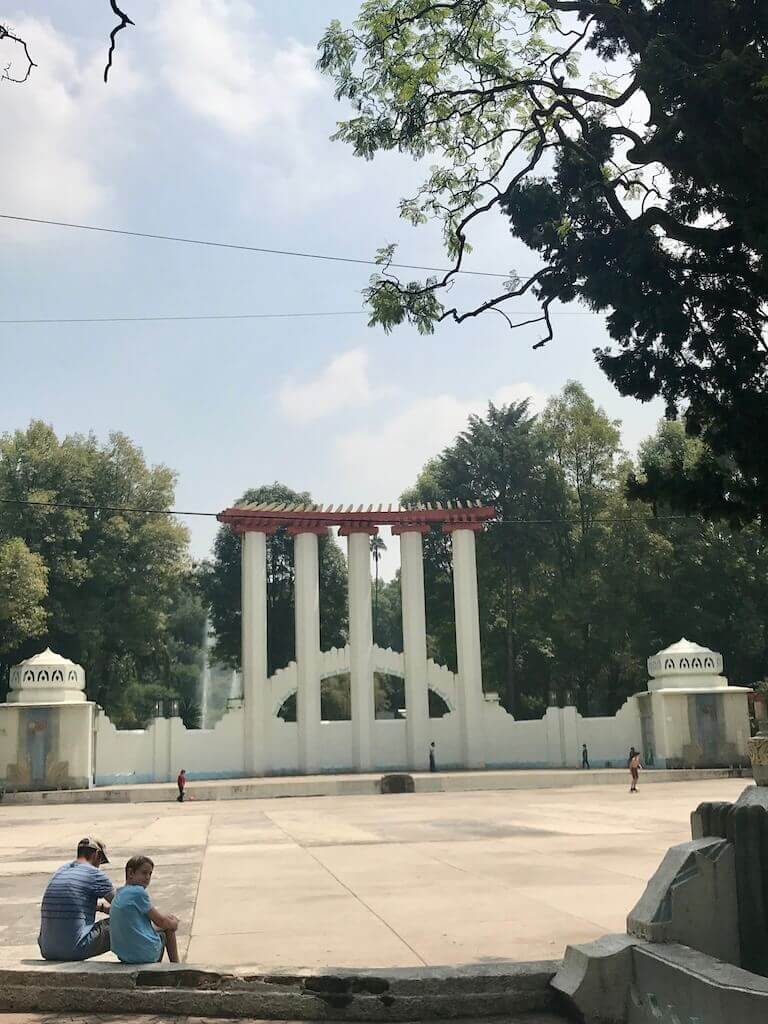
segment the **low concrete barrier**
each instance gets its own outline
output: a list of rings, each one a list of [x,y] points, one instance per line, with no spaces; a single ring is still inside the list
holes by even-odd
[[[416,793],[429,793],[572,788],[586,786],[623,786],[628,784],[628,772],[617,769],[579,770],[574,769],[491,769],[482,771],[464,771],[429,773],[411,773]],[[361,774],[301,776],[272,776],[261,778],[192,781],[187,787],[187,800],[225,800],[381,794],[381,772],[373,774]],[[66,790],[42,792],[6,792],[1,796],[4,803],[24,805],[57,804],[169,802],[177,800],[178,791],[175,782],[119,785],[81,790]],[[640,786],[670,782],[686,782],[739,777],[749,781],[749,773],[727,769],[661,769],[644,771]]]
[[[398,969],[298,975],[294,974],[253,975],[219,972],[187,965],[161,965],[142,967],[101,963],[77,964],[40,964],[0,970],[0,1012],[52,1012],[157,1014],[301,1021],[351,1020],[360,1021],[413,1021],[497,1016],[551,1010],[556,997],[549,985],[560,963],[544,961],[451,968]]]

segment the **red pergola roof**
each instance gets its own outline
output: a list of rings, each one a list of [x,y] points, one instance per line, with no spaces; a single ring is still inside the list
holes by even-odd
[[[495,508],[481,504],[452,501],[444,504],[436,503],[405,507],[363,506],[284,504],[278,503],[246,504],[229,508],[218,514],[217,520],[228,524],[238,533],[253,531],[272,532],[280,527],[287,527],[291,532],[316,531],[332,527],[341,527],[345,533],[354,530],[373,531],[380,526],[406,527],[411,526],[437,526],[477,528],[496,515]]]

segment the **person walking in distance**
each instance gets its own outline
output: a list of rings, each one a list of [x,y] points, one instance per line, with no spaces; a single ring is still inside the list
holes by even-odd
[[[628,765],[630,770],[631,782],[630,793],[637,793],[637,783],[639,775],[639,771],[642,766],[640,760],[640,754],[635,750],[634,746],[632,746],[629,757]]]
[[[590,769],[589,760],[588,749],[586,744],[582,744],[582,769]]]
[[[436,764],[435,743],[433,740],[430,745],[429,752],[429,768],[430,772],[436,772]]]
[[[181,769],[177,778],[177,784],[179,792],[177,799],[178,802],[184,802],[184,793],[186,782],[186,773],[185,769]]]

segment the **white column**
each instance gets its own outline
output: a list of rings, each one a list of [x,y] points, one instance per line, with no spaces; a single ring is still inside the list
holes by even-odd
[[[318,535],[312,532],[301,532],[296,534],[294,541],[295,583],[295,649],[297,668],[297,712],[299,755],[299,771],[303,774],[317,773],[320,768],[320,728],[321,718],[319,665],[320,641]]]
[[[425,603],[423,560],[422,529],[409,529],[404,526],[400,532],[401,570],[401,593],[405,678],[406,728],[406,742],[408,766],[411,770],[424,770],[428,767],[429,735],[429,719]]]
[[[242,602],[241,606],[242,662],[245,737],[244,768],[247,775],[265,775],[269,767],[269,724],[271,711],[267,681],[267,588],[266,565],[266,533],[259,531],[247,531],[242,536]]]
[[[481,768],[485,766],[483,726],[483,697],[475,541],[474,530],[452,528],[452,540],[453,577],[458,674],[458,709],[460,718],[461,758],[463,766],[467,768]]]
[[[375,713],[372,661],[373,638],[372,633],[371,582],[369,531],[361,532],[350,532],[348,536],[348,586],[351,702],[353,764],[358,771],[370,771],[373,766],[373,725]]]

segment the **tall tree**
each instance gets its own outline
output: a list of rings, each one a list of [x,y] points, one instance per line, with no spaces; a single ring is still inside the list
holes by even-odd
[[[210,609],[211,619],[217,637],[215,656],[224,664],[239,668],[241,655],[241,583],[240,538],[227,526],[222,526],[215,537],[213,559],[201,568],[201,586]],[[294,658],[294,576],[293,539],[280,530],[269,539],[267,547],[268,609],[268,668],[270,675]],[[343,553],[330,536],[319,537],[319,567],[321,598],[320,630],[322,647],[345,646],[347,629],[346,565]],[[238,502],[312,504],[309,492],[297,492],[278,482],[246,491]]]
[[[401,215],[415,225],[435,218],[442,226],[450,270],[422,281],[398,279],[391,245],[379,251],[384,269],[367,291],[372,321],[389,329],[407,319],[426,332],[445,317],[461,322],[489,311],[503,312],[512,327],[533,319],[515,312],[515,299],[528,295],[540,300],[541,344],[553,339],[552,304],[579,300],[595,311],[605,312],[613,346],[596,351],[597,361],[621,393],[645,401],[661,395],[671,415],[682,412],[689,433],[702,436],[718,460],[716,471],[693,483],[684,496],[694,502],[705,500],[741,523],[768,511],[768,449],[753,438],[768,436],[768,346],[765,333],[768,304],[768,154],[762,141],[768,131],[768,4],[755,0],[367,0],[351,30],[333,21],[321,41],[319,66],[335,80],[337,96],[355,109],[335,135],[368,160],[389,149],[432,159],[433,171],[415,196],[402,200]],[[449,305],[443,298],[464,266],[473,231],[493,215],[507,217],[512,233],[541,258],[539,268],[527,273],[512,267],[500,288],[477,305]]]
[[[499,690],[504,707],[523,717],[539,717],[549,701],[574,703],[583,714],[613,714],[630,695],[646,688],[646,657],[684,635],[722,651],[730,676],[740,683],[754,683],[768,673],[768,544],[757,526],[740,529],[671,514],[670,507],[659,502],[649,507],[626,493],[630,475],[641,488],[661,464],[696,465],[702,442],[686,437],[682,425],[665,423],[642,447],[636,467],[622,454],[618,426],[573,382],[551,400],[538,421],[517,407],[490,408],[486,417],[474,417],[455,443],[429,462],[404,501],[467,499],[494,502],[500,515],[477,539],[484,686]],[[450,551],[446,538],[436,533],[425,537],[428,644],[432,655],[454,669],[455,655]]]
[[[373,588],[373,631],[375,641],[378,633],[379,597],[379,565],[383,552],[386,551],[386,543],[378,534],[371,537],[370,542],[370,549],[374,561],[375,569]]]
[[[47,593],[41,602],[47,619],[43,633],[36,627],[19,636],[13,650],[5,650],[4,661],[11,664],[47,645],[87,667],[88,695],[108,709],[120,705],[123,690],[133,682],[155,678],[165,664],[166,617],[177,587],[188,567],[186,530],[169,515],[131,513],[132,508],[163,510],[172,508],[175,476],[166,466],[147,467],[141,451],[122,434],[114,433],[103,445],[93,436],[72,435],[59,440],[50,425],[34,421],[27,430],[0,436],[0,540],[16,539],[38,558],[47,573]]]
[[[528,411],[527,401],[498,407],[490,403],[486,417],[470,416],[467,429],[437,458],[429,463],[414,490],[403,495],[404,500],[479,500],[495,506],[498,517],[478,539],[478,568],[483,584],[480,589],[481,617],[486,634],[500,633],[503,638],[502,650],[492,641],[486,645],[486,658],[499,651],[503,667],[496,665],[493,675],[497,678],[505,706],[518,715],[521,709],[520,669],[529,636],[520,615],[521,598],[531,590],[547,539],[541,532],[515,528],[519,520],[539,519],[549,492],[559,484],[547,466],[545,440]],[[453,665],[455,657],[450,567],[446,538],[433,534],[426,542],[436,601],[429,608],[430,621],[442,619],[443,659]],[[489,585],[491,576],[497,577],[497,586]]]

